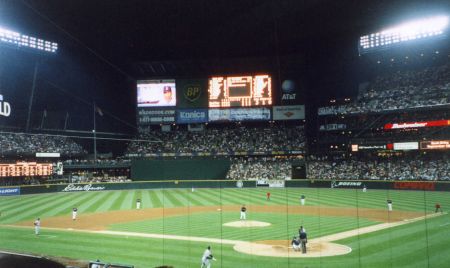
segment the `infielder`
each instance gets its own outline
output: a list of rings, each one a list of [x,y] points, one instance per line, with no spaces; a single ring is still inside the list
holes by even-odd
[[[77,212],[78,210],[75,206],[72,210],[72,220],[75,221],[77,216]]]
[[[303,207],[305,204],[305,195],[301,195],[300,202]]]
[[[212,253],[211,248],[212,247],[208,246],[204,253],[202,257],[202,261],[201,268],[210,268],[211,266],[211,260],[217,260],[213,257]]]
[[[246,209],[245,205],[242,205],[240,215],[240,220],[246,220]]]
[[[138,198],[136,201],[136,209],[140,209],[141,207],[141,199]]]
[[[443,212],[443,211],[440,204],[438,203],[436,203],[435,206],[435,212],[436,214],[439,210],[442,214]]]
[[[392,205],[392,200],[388,199],[387,201],[388,211],[392,211],[393,210]]]
[[[38,218],[34,221],[35,235],[39,235],[41,222],[40,223],[40,218]]]

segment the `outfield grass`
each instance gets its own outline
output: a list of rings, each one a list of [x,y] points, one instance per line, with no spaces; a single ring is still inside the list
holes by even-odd
[[[196,189],[193,194],[190,189],[172,189],[67,193],[22,196],[0,197],[0,225],[8,225],[23,221],[30,221],[30,228],[0,226],[0,249],[89,260],[99,259],[111,262],[134,264],[138,267],[152,267],[168,263],[177,267],[199,267],[201,255],[208,243],[162,239],[156,239],[72,232],[68,231],[45,230],[45,218],[64,215],[70,218],[72,206],[78,206],[80,218],[85,213],[134,209],[136,198],[142,198],[143,208],[242,204],[253,205],[298,205],[300,194],[306,194],[307,205],[319,206],[373,208],[386,209],[386,199],[392,199],[394,203],[394,210],[415,211],[425,214],[433,212],[435,202],[441,203],[445,211],[450,205],[450,194],[445,192],[373,190],[363,193],[359,190],[301,188],[270,189],[272,201],[265,201],[266,189]],[[450,215],[442,216],[376,232],[345,239],[339,242],[351,247],[353,251],[349,255],[308,259],[264,257],[243,254],[234,251],[231,245],[212,244],[214,254],[218,260],[212,267],[408,267],[447,267],[450,262]],[[238,219],[238,212],[197,213],[186,216],[177,216],[160,219],[112,225],[110,229],[137,232],[172,234],[252,241],[256,240],[289,239],[299,226],[299,216],[282,213],[252,213],[248,215],[257,220],[273,223],[272,226],[260,229],[241,229],[222,226],[222,223]],[[305,215],[301,218],[311,238],[378,223],[367,219],[347,217],[318,217]],[[38,237],[33,236],[32,222],[35,217],[41,217],[43,224],[42,236]]]

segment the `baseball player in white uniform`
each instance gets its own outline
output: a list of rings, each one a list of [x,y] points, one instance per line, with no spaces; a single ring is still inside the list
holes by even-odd
[[[40,218],[37,218],[34,222],[35,234],[38,235],[39,235],[41,222],[40,223]]]
[[[208,246],[204,253],[202,257],[202,261],[201,268],[210,268],[211,266],[211,260],[217,260],[213,257],[212,253],[211,248],[212,247]]]
[[[303,207],[305,204],[305,195],[301,195],[300,202]]]
[[[364,193],[367,192],[367,188],[365,184],[363,187],[363,191]]]
[[[245,205],[242,205],[240,215],[240,220],[246,220],[246,209]]]
[[[75,206],[72,210],[72,220],[75,221],[77,217],[77,212],[78,210]]]
[[[141,199],[137,199],[136,202],[136,209],[140,209],[141,207]]]
[[[387,200],[388,211],[392,211],[393,210],[392,205],[392,200],[388,199],[390,200]]]

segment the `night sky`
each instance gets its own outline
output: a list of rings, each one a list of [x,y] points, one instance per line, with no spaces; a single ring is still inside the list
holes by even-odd
[[[79,98],[77,107],[70,107],[71,113],[86,113],[89,109],[88,103],[96,102],[106,111],[128,122],[133,122],[135,113],[135,80],[143,77],[136,71],[135,64],[139,62],[175,62],[245,58],[293,59],[288,66],[295,66],[289,74],[299,76],[306,98],[305,103],[312,105],[332,97],[343,97],[356,93],[359,75],[358,37],[408,19],[437,14],[450,14],[450,1],[392,1],[379,0],[373,1],[315,0],[134,0],[0,0],[0,26],[60,43],[58,55],[43,59],[39,80],[41,84],[41,99],[49,101],[36,104],[36,109],[68,110],[69,101],[50,105],[52,95],[61,95],[72,100]],[[20,58],[23,68],[20,75],[30,82],[34,57]],[[0,47],[2,53],[9,54],[8,50]],[[285,68],[282,63],[275,68]],[[167,74],[177,76],[176,71]]]

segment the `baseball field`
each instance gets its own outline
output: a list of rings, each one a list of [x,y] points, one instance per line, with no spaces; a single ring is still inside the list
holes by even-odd
[[[0,250],[84,261],[99,259],[106,262],[128,264],[143,268],[165,265],[176,267],[200,267],[200,261],[204,250],[209,244],[217,261],[213,262],[212,267],[385,267],[447,267],[450,262],[450,217],[446,212],[450,204],[450,194],[446,192],[379,190],[369,190],[364,193],[359,189],[295,188],[245,188],[163,189],[62,193],[0,197]],[[293,236],[297,235],[300,225],[304,226],[308,234],[308,252],[304,254],[292,250],[289,244]],[[37,217],[41,218],[42,226],[39,237],[34,234],[33,222]],[[247,220],[239,221],[240,206],[247,206]],[[386,199],[393,200],[393,212],[387,212]],[[435,213],[434,203],[442,204],[444,213]],[[78,207],[78,218],[72,221],[72,207]],[[301,207],[299,197],[306,195],[306,205]],[[141,209],[136,209],[137,198],[143,200]],[[265,199],[268,190],[271,194],[270,200]]]

